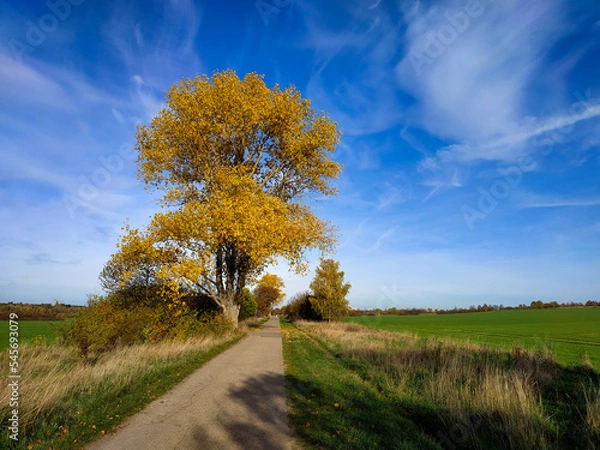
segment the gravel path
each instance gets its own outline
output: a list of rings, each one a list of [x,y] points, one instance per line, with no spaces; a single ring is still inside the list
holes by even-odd
[[[88,446],[86,450],[176,450],[197,449],[207,450],[242,449],[246,450],[259,449],[288,450],[292,448],[292,432],[288,424],[285,400],[282,341],[278,318],[273,317],[257,331],[251,333],[240,342],[207,363],[170,391],[124,422],[114,434],[106,436]]]

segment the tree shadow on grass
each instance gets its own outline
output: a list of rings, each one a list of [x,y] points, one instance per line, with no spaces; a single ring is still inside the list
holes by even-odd
[[[291,449],[292,433],[287,421],[287,410],[285,404],[285,392],[283,375],[272,372],[257,377],[253,377],[247,380],[241,385],[230,390],[229,398],[233,400],[234,406],[231,410],[221,413],[217,418],[219,430],[210,430],[198,425],[193,433],[194,439],[198,449],[239,449],[250,450],[255,449],[276,450]]]
[[[378,394],[366,384],[359,382],[356,378],[346,380],[339,378],[332,383],[310,379],[302,379],[291,375],[286,375],[286,383],[293,412],[290,417],[298,436],[307,448],[348,449],[405,449],[436,449],[440,448],[409,419],[397,413],[394,402]]]

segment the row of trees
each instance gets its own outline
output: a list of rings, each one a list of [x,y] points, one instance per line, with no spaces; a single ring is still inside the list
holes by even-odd
[[[521,304],[517,306],[509,306],[483,303],[483,305],[471,306],[468,308],[460,308],[456,307],[451,309],[414,308],[404,309],[393,307],[384,310],[377,308],[378,309],[361,310],[357,309],[350,311],[350,315],[355,316],[404,315],[435,314],[450,314],[469,313],[508,310],[541,309],[547,309],[567,307],[587,307],[600,306],[600,301],[589,300],[585,302],[570,302],[560,303],[556,301],[546,302],[539,300],[533,301],[529,304]]]
[[[0,317],[6,318],[11,313],[16,313],[20,320],[53,320],[58,321],[73,317],[84,307],[60,303],[56,300],[54,304],[46,303],[39,304],[19,303],[10,302],[6,303],[0,303]]]

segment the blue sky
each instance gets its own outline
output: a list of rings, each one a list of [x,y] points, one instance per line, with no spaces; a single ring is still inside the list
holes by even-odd
[[[315,201],[314,210],[340,227],[340,242],[336,255],[353,287],[348,298],[355,307],[449,307],[488,303],[516,304],[536,300],[581,301],[600,298],[600,12],[595,0],[563,0],[326,1],[307,0],[185,1],[8,0],[0,5],[0,182],[0,301],[54,301],[84,304],[87,293],[101,293],[96,277],[113,250],[126,219],[141,227],[158,207],[137,181],[133,148],[135,124],[147,122],[163,104],[163,91],[182,78],[232,67],[241,75],[253,71],[264,74],[267,84],[293,85],[338,123],[344,135],[334,158],[345,165],[337,198]],[[312,273],[305,278],[289,275],[284,264],[273,269],[284,277],[289,295],[308,288]],[[310,254],[313,267],[319,255]]]

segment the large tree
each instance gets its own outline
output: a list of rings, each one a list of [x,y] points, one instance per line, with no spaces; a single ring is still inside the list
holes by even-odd
[[[292,268],[300,272],[307,270],[303,254],[308,248],[329,252],[335,241],[333,229],[328,223],[314,215],[305,201],[308,195],[333,196],[336,191],[332,184],[341,171],[341,166],[330,158],[341,137],[337,127],[323,112],[317,113],[295,88],[266,87],[262,76],[252,73],[240,80],[235,72],[229,70],[182,80],[166,93],[166,104],[148,125],[139,125],[137,129],[138,175],[147,188],[161,192],[160,205],[165,210],[155,214],[146,230],[129,228],[103,271],[105,285],[122,287],[151,280],[162,288],[168,298],[183,292],[195,291],[209,295],[236,324],[244,287],[261,273],[264,267],[280,258],[287,259]]]
[[[313,295],[310,299],[313,308],[322,318],[330,320],[338,320],[347,315],[349,302],[345,299],[351,287],[350,283],[344,281],[344,272],[340,270],[340,263],[330,259],[321,259],[319,267],[317,267],[315,276],[310,285]]]

